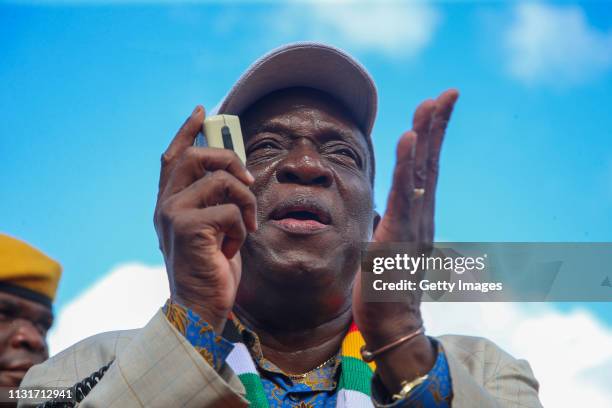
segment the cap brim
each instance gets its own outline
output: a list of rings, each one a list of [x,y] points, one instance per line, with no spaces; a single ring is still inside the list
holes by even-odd
[[[278,48],[265,55],[252,64],[234,85],[216,109],[217,113],[240,115],[251,105],[271,92],[291,87],[309,87],[328,93],[345,105],[365,135],[369,137],[375,120],[377,108],[377,92],[374,82],[365,68],[348,54],[336,48],[324,44],[309,42],[301,42],[286,45]]]

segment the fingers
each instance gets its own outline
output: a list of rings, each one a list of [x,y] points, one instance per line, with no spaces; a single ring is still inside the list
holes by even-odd
[[[217,242],[227,259],[231,259],[239,250],[247,235],[247,231],[240,210],[236,204],[224,204],[222,205],[168,214],[164,215],[172,218],[172,224],[177,231],[183,231],[182,239],[194,240],[194,236],[198,236],[210,242]],[[190,245],[192,242],[185,242],[185,245]]]
[[[403,225],[407,229],[408,223],[410,219],[410,210],[412,202],[414,187],[414,177],[415,157],[417,142],[417,135],[414,131],[410,131],[403,134],[398,143],[396,157],[396,163],[393,175],[392,187],[388,197],[387,208],[384,217],[388,217],[399,225]],[[397,237],[399,242],[406,237]]]
[[[187,148],[193,145],[195,139],[202,126],[205,115],[204,107],[198,105],[179,130],[162,156],[161,163],[161,167],[159,185],[159,190],[160,194],[164,190],[166,182],[177,160]]]
[[[247,231],[239,208],[233,204],[226,204],[218,206],[210,207],[202,210],[202,215],[218,232],[222,232],[224,235],[221,242],[221,250],[227,259],[231,259],[239,251],[247,236]]]
[[[417,143],[415,156],[414,179],[414,186],[413,195],[414,201],[411,206],[411,214],[409,227],[411,231],[410,233],[413,238],[419,235],[420,221],[424,199],[423,194],[425,186],[427,174],[427,164],[429,152],[430,136],[430,132],[432,121],[436,106],[436,101],[429,99],[419,105],[414,115],[413,122],[413,130],[417,135]]]
[[[427,171],[425,183],[425,194],[423,204],[423,210],[421,216],[421,225],[420,234],[423,238],[424,243],[433,241],[434,229],[434,222],[435,200],[439,169],[439,162],[443,140],[456,102],[459,96],[458,90],[450,89],[441,94],[436,100],[436,106],[431,125],[429,148],[427,162]]]
[[[436,108],[432,125],[432,134],[443,134],[450,119],[455,103],[460,95],[456,89],[449,89],[441,94],[436,100]]]
[[[431,127],[431,134],[427,167],[428,171],[427,178],[428,180],[427,185],[435,188],[437,180],[440,153],[442,144],[445,134],[447,125],[449,121],[456,101],[459,95],[456,90],[452,89],[444,92],[436,99],[436,107]]]
[[[241,211],[241,216],[246,227],[250,231],[255,231],[257,227],[256,218],[256,199],[254,195],[245,184],[232,175],[225,171],[219,170],[208,174],[169,199],[170,205],[177,209],[203,208],[232,203],[239,207]]]
[[[426,170],[428,154],[429,153],[430,131],[433,115],[436,108],[436,102],[430,99],[422,103],[415,112],[413,120],[413,130],[417,135],[417,142],[415,162],[415,184],[416,188],[424,188],[426,176]]]
[[[248,185],[252,184],[254,179],[235,152],[227,149],[209,148],[194,147],[190,146],[184,150],[183,154],[179,161],[175,165],[162,193],[162,197],[168,197],[182,190],[204,176],[208,172],[219,170],[224,170],[235,177],[242,182]]]

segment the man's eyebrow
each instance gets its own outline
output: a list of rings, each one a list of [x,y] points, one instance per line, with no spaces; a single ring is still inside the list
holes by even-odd
[[[257,125],[254,129],[254,134],[265,133],[265,132],[276,133],[282,134],[291,133],[291,128],[278,121],[273,120],[269,120]]]
[[[318,133],[324,136],[324,141],[332,140],[339,137],[339,138],[350,141],[357,142],[358,138],[360,138],[351,131],[330,122],[320,122]],[[267,132],[290,136],[295,133],[295,130],[278,120],[268,120],[255,127],[254,131],[254,135]]]

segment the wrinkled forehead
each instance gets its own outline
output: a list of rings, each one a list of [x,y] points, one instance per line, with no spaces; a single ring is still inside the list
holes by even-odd
[[[308,88],[289,88],[269,94],[251,105],[241,116],[241,121],[245,137],[255,134],[263,128],[267,129],[276,127],[293,129],[297,131],[303,130],[316,131],[323,133],[335,133],[356,144],[366,151],[369,150],[366,138],[349,112],[341,103],[326,93]]]

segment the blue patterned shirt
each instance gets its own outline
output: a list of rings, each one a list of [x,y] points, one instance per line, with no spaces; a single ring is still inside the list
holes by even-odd
[[[340,353],[334,358],[329,360],[321,366],[303,375],[296,376],[285,373],[263,356],[257,334],[236,322],[247,346],[258,368],[270,408],[314,408],[335,407],[337,398],[337,384],[341,368],[341,357]],[[438,352],[434,366],[430,371],[426,380],[411,391],[407,398],[394,402],[378,377],[374,375],[372,382],[372,396],[375,406],[393,408],[419,407],[428,408],[447,408],[451,406],[452,386],[448,364],[441,344],[435,340],[431,339]],[[201,356],[216,370],[220,369],[233,348],[233,344],[214,332],[211,326],[191,310],[183,307],[169,300],[163,308],[165,315],[174,326],[192,345]]]

